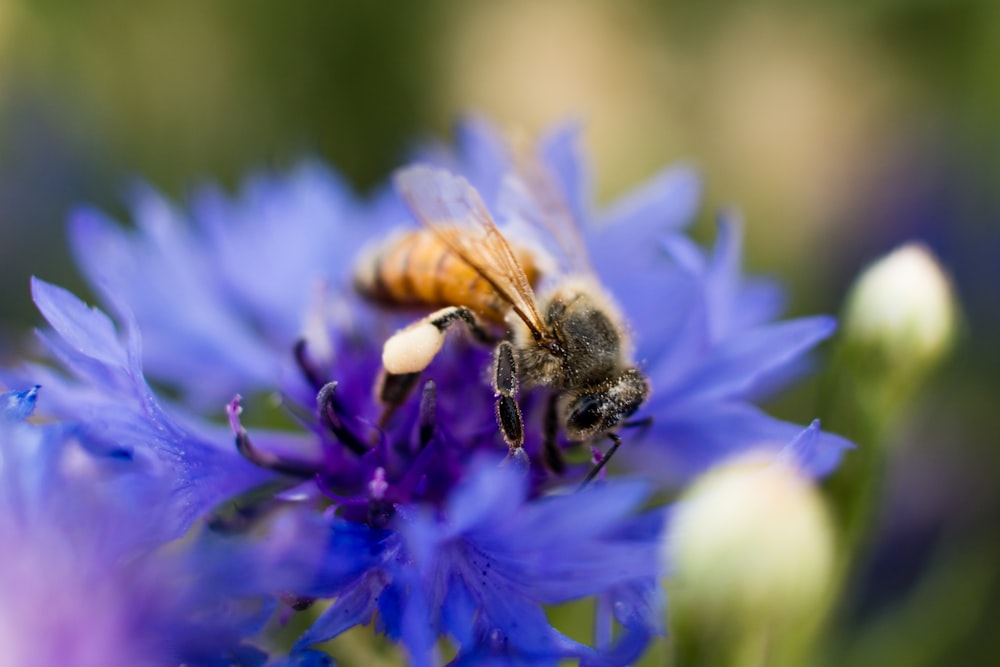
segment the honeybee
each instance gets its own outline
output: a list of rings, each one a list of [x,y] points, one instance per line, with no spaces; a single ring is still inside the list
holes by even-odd
[[[439,309],[391,336],[384,344],[382,358],[384,369],[380,397],[389,406],[400,404],[443,345],[448,328],[461,321],[479,341],[495,344],[492,376],[498,425],[512,452],[520,448],[524,437],[523,418],[516,399],[519,386],[552,388],[549,423],[560,426],[571,441],[586,441],[606,434],[615,442],[605,461],[622,442],[612,431],[641,406],[651,392],[648,380],[635,365],[623,316],[590,271],[574,273],[553,271],[535,248],[508,240],[498,228],[476,190],[463,178],[445,170],[419,165],[397,172],[395,186],[423,228],[389,238],[359,261],[354,280],[362,296],[392,306],[418,306]],[[537,225],[546,225],[567,256],[583,257],[582,246],[554,189],[535,171],[523,170],[518,181]],[[557,467],[555,433],[546,436],[546,460]],[[536,299],[534,287],[545,287]]]

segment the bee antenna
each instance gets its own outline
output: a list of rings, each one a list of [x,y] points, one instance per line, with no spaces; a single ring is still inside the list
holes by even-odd
[[[614,433],[607,433],[608,438],[612,440],[613,445],[595,464],[578,487],[577,491],[584,489],[600,472],[603,469],[622,443],[621,437]]]

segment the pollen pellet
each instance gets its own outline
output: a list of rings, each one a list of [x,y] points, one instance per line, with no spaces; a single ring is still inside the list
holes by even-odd
[[[424,321],[398,332],[388,339],[383,348],[382,360],[384,368],[391,374],[403,374],[419,372],[426,368],[443,345],[444,335],[439,329],[429,322]]]

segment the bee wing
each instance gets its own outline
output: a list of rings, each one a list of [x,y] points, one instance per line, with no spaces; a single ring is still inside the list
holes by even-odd
[[[529,142],[522,136],[513,136],[510,143],[515,170],[506,178],[501,196],[502,203],[515,222],[511,226],[511,233],[531,239],[543,246],[560,265],[563,273],[594,274],[585,242],[581,233],[579,220],[550,167],[537,155],[537,147]]]
[[[536,337],[543,337],[546,328],[536,309],[534,293],[522,268],[507,240],[498,229],[478,193],[467,180],[446,170],[418,165],[398,171],[395,181],[398,190],[417,219],[434,231],[449,248],[489,283],[499,296],[511,304],[513,310],[525,323]]]

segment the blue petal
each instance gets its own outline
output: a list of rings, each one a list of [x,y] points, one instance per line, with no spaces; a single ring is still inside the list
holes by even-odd
[[[484,649],[476,652],[458,654],[454,660],[448,663],[446,667],[558,667],[566,662],[557,657],[545,656],[527,656],[511,654],[488,654]]]
[[[398,641],[402,640],[412,647],[413,643],[412,638],[405,637],[404,622],[404,607],[412,599],[408,596],[406,575],[404,573],[399,582],[393,582],[387,586],[379,596],[377,601],[379,614],[376,627],[380,631],[393,641]]]
[[[442,620],[445,630],[453,636],[460,647],[467,650],[473,649],[475,638],[475,620],[478,609],[478,602],[461,578],[453,574],[449,579],[442,609]]]
[[[642,274],[644,282],[660,282],[660,272],[674,270],[665,245],[678,238],[676,230],[694,216],[700,187],[692,171],[683,166],[662,172],[653,182],[612,209],[604,224],[587,230],[587,244],[595,265],[604,282],[619,294],[627,293],[629,286],[637,283],[635,277]]]
[[[701,180],[695,168],[685,165],[676,165],[662,171],[639,187],[618,200],[601,215],[602,223],[606,225],[625,225],[629,232],[637,234],[648,243],[652,239],[663,236],[665,232],[678,230],[689,224],[697,214],[702,192]]]
[[[699,278],[703,278],[707,268],[707,260],[701,247],[688,237],[679,235],[671,235],[658,239],[658,247],[662,249],[666,256],[682,270]]]
[[[523,505],[515,512],[507,512],[496,520],[481,524],[478,529],[466,533],[478,541],[501,547],[505,544],[516,544],[518,549],[534,549],[543,550],[563,544],[570,544],[604,534],[639,508],[650,492],[648,486],[636,480],[626,481],[616,480],[614,484],[594,485],[572,494],[543,498]]]
[[[695,373],[672,391],[684,401],[697,401],[709,399],[722,399],[746,395],[773,374],[796,359],[804,352],[832,334],[836,327],[836,322],[832,317],[816,316],[775,324],[765,325],[730,339],[715,347],[703,361]]]
[[[0,515],[28,525],[51,519],[60,520],[67,514],[71,520],[64,522],[69,526],[79,517],[79,504],[63,504],[56,507],[54,513],[50,503],[53,498],[61,500],[65,495],[58,467],[63,451],[66,430],[59,427],[40,427],[17,420],[0,419]]]
[[[645,485],[617,483],[597,486],[576,494],[539,500],[514,509],[508,506],[507,516],[499,517],[465,534],[471,550],[455,552],[453,566],[468,567],[472,577],[482,578],[484,582],[499,581],[527,598],[548,603],[583,597],[603,590],[622,582],[657,574],[656,540],[639,541],[614,539],[607,536],[619,529],[647,496]]]
[[[644,581],[618,587],[604,596],[602,602],[611,602],[614,616],[623,629],[611,647],[599,650],[599,656],[580,663],[589,667],[612,667],[629,664],[640,658],[654,636],[664,635],[663,620],[665,604],[662,588],[656,579],[648,579]]]
[[[239,198],[232,201],[216,191],[205,191],[194,201],[193,210],[196,221],[204,232],[208,253],[216,262],[217,278],[232,297],[231,310],[242,310],[260,326],[275,345],[290,344],[298,335],[302,317],[317,283],[323,279],[339,287],[348,280],[356,252],[370,233],[346,186],[330,171],[317,163],[306,162],[281,179],[259,176],[247,180]]]
[[[404,505],[397,508],[397,515],[394,522],[394,527],[399,529],[407,544],[407,551],[417,567],[421,569],[425,575],[434,564],[436,551],[445,537],[431,509],[424,507],[411,508]]]
[[[483,606],[477,619],[477,624],[480,634],[480,647],[484,654],[505,654],[544,658],[565,657],[585,657],[594,653],[592,649],[574,641],[552,628],[541,607],[534,603],[526,601],[517,591],[507,588],[497,581],[488,590],[480,588],[473,582],[466,580],[471,588],[483,597]]]
[[[470,117],[462,120],[455,129],[455,138],[459,160],[455,167],[465,174],[473,186],[477,188],[488,206],[497,200],[499,190],[503,177],[510,168],[510,157],[507,143],[494,125],[481,117]]]
[[[740,294],[742,276],[741,271],[743,226],[742,219],[734,212],[725,212],[720,214],[717,226],[717,238],[710,257],[705,286],[709,306],[712,341],[719,341],[736,332],[733,322],[741,310],[738,298]]]
[[[587,163],[579,155],[579,139],[580,127],[579,123],[569,122],[557,126],[548,131],[540,140],[539,145],[542,160],[551,170],[574,219],[579,221],[586,220],[590,205],[590,175],[587,169]]]
[[[784,299],[784,292],[775,282],[761,279],[745,280],[741,274],[742,221],[734,211],[726,211],[719,215],[718,236],[710,255],[706,256],[703,250],[689,238],[677,235],[660,239],[660,245],[680,269],[698,280],[707,313],[709,340],[717,342],[746,329],[772,320],[780,314]]]
[[[634,541],[657,541],[662,533],[670,518],[669,506],[665,508],[661,506],[646,511],[619,523],[610,534],[611,538]]]
[[[786,299],[786,294],[784,289],[778,282],[764,278],[754,278],[743,281],[738,294],[739,308],[731,316],[732,331],[743,331],[774,320],[778,318],[784,310]]]
[[[318,650],[307,649],[300,651],[295,651],[287,657],[268,662],[266,667],[333,667],[336,663],[330,655]],[[244,662],[237,663],[242,667]]]
[[[434,658],[436,641],[440,631],[439,619],[440,615],[440,603],[432,605],[425,589],[411,571],[405,569],[397,575],[399,588],[405,587],[407,591],[405,602],[402,606],[401,623],[401,638],[409,653],[410,663],[414,667],[431,667],[438,663]]]
[[[77,378],[75,382],[50,372],[38,377],[46,382],[46,405],[51,416],[80,422],[77,427],[80,440],[90,451],[113,457],[126,452],[134,470],[146,466],[169,479],[171,487],[169,520],[149,524],[148,529],[162,531],[161,539],[169,539],[184,531],[194,519],[222,500],[269,478],[271,474],[252,465],[236,452],[229,437],[216,443],[195,433],[197,422],[191,417],[184,426],[165,412],[146,383],[138,360],[139,334],[134,325],[127,327],[126,341],[119,340],[112,322],[102,311],[89,309],[70,293],[41,281],[35,281],[33,287],[41,309],[56,328],[56,335],[40,333],[41,337]],[[150,503],[149,494],[137,488],[130,492]],[[132,478],[123,476],[122,488],[130,479],[135,487],[142,487]],[[158,497],[156,502],[168,502],[168,498]]]
[[[388,584],[385,575],[376,570],[360,578],[353,584],[341,592],[331,606],[323,612],[313,624],[299,639],[294,646],[294,650],[301,650],[313,644],[328,640],[357,625],[369,624],[377,608],[379,596]]]
[[[640,629],[651,635],[664,634],[663,615],[665,607],[665,598],[663,590],[657,579],[649,578],[641,581],[619,586],[606,595],[613,601],[613,611],[616,619],[623,627]]]
[[[123,368],[127,368],[128,360],[119,341],[117,332],[111,319],[99,309],[89,307],[72,294],[66,290],[33,277],[31,281],[31,289],[34,302],[48,322],[72,349],[86,356],[107,364]]]
[[[21,421],[28,418],[34,410],[40,385],[35,385],[29,389],[21,391],[13,391],[0,394],[0,420]]]
[[[262,667],[265,663],[267,659],[267,654],[254,646],[242,645],[233,650],[233,658],[240,667]]]
[[[803,472],[814,477],[823,477],[835,470],[839,463],[844,451],[855,448],[854,444],[839,436],[821,431],[820,426],[820,420],[815,420],[778,454],[778,458],[790,463]]]
[[[721,403],[687,404],[675,412],[667,408],[657,411],[655,405],[650,408],[656,417],[645,436],[622,448],[618,454],[638,472],[664,482],[682,482],[730,456],[753,450],[778,452],[802,432],[801,426],[775,419],[746,403]],[[817,469],[807,469],[808,474],[816,474],[827,470],[838,461],[844,450],[850,448],[850,442],[832,434],[819,432],[815,445],[823,455],[809,461]]]
[[[700,364],[705,351],[709,348],[708,327],[708,315],[696,280],[688,276],[674,275],[669,282],[646,282],[627,288],[629,297],[624,303],[628,317],[635,330],[638,362],[643,365],[657,395],[674,386]]]
[[[144,360],[147,368],[161,379],[180,387],[197,401],[220,405],[237,391],[273,385],[279,353],[266,345],[248,325],[240,320],[240,313],[220,284],[220,276],[211,258],[205,255],[203,242],[192,237],[185,223],[166,213],[157,214],[162,219],[155,224],[146,221],[146,231],[127,232],[100,214],[89,210],[80,210],[72,217],[70,229],[73,249],[79,264],[90,281],[105,296],[128,305],[144,329],[146,346]],[[164,202],[143,209],[168,209]]]
[[[510,466],[498,466],[495,461],[487,458],[471,465],[470,472],[453,493],[448,502],[447,514],[449,526],[453,534],[462,534],[477,525],[492,524],[494,520],[500,520],[509,515],[510,508],[519,506],[525,497],[527,479]]]
[[[319,570],[314,573],[314,581],[309,588],[295,591],[310,596],[336,596],[346,587],[356,585],[358,578],[368,571],[383,567],[386,562],[394,559],[399,549],[399,536],[391,531],[378,530],[365,525],[337,519],[326,530],[324,551],[326,555]]]
[[[523,561],[519,567],[516,559],[519,554],[510,554],[502,563],[497,556],[494,568],[497,572],[513,580],[512,585],[525,597],[547,604],[556,604],[597,594],[617,585],[643,577],[654,576],[658,570],[658,546],[653,542],[633,544],[613,542],[609,544],[584,544],[575,549],[552,550],[548,552],[522,553]]]
[[[771,320],[779,314],[784,301],[784,292],[775,282],[756,279],[748,280],[743,277],[741,268],[744,223],[735,210],[725,210],[719,214],[717,226],[717,239],[704,270],[705,290],[710,316],[711,335],[713,341],[720,341],[745,329]]]

